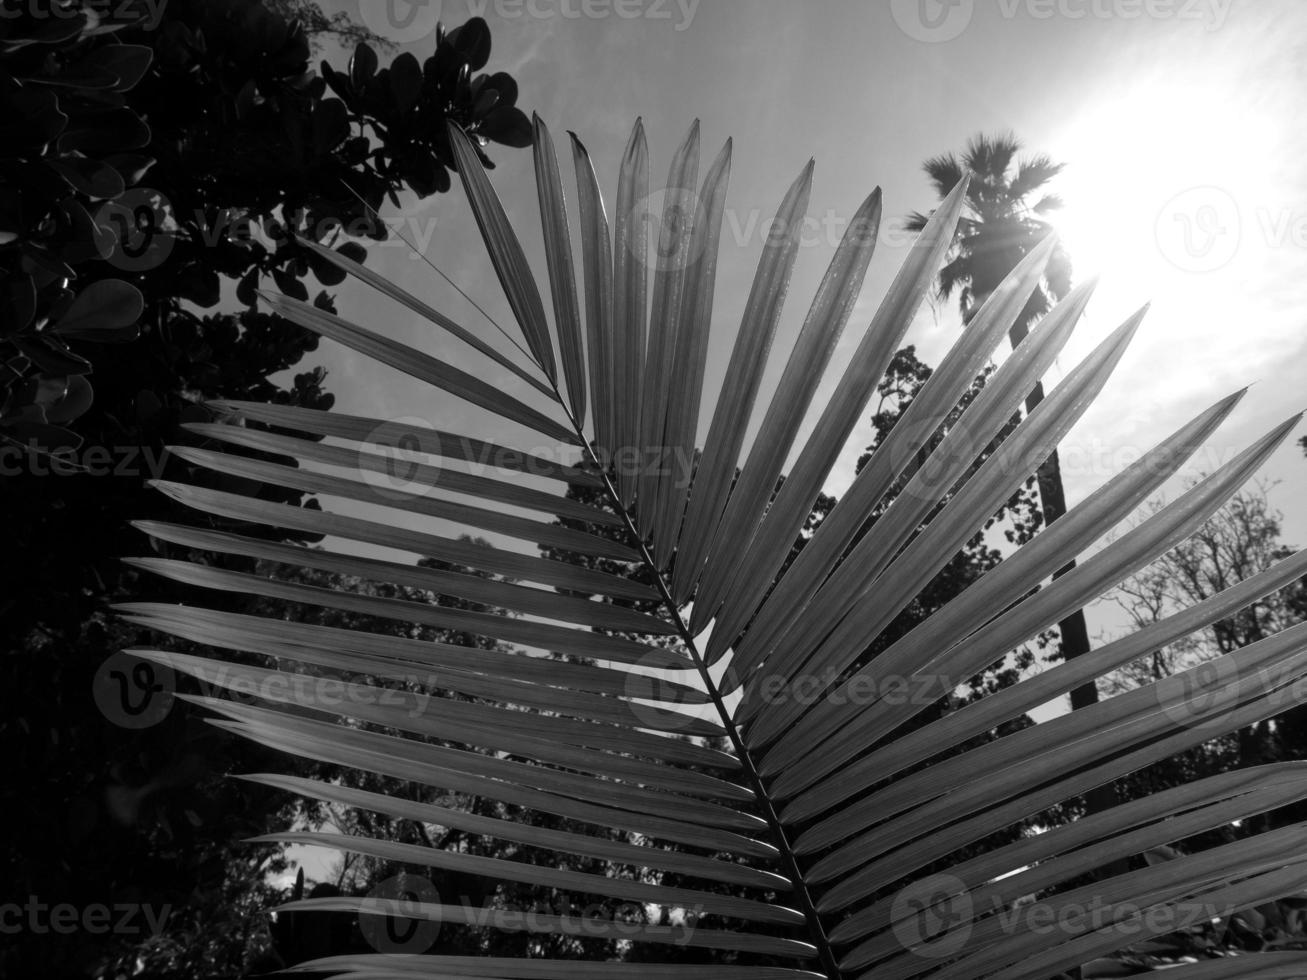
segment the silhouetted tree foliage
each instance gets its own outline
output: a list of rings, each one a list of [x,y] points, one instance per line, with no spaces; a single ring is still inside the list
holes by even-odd
[[[1281,515],[1270,505],[1269,484],[1257,483],[1238,492],[1193,535],[1120,585],[1110,596],[1126,614],[1131,629],[1143,628],[1209,598],[1274,565],[1295,552],[1281,540]],[[1217,736],[1198,746],[1133,773],[1117,782],[1115,790],[1121,799],[1137,799],[1196,779],[1271,762],[1307,758],[1307,707],[1297,704],[1275,717]],[[1138,971],[1227,956],[1246,951],[1307,948],[1307,904],[1294,898],[1264,904],[1121,951],[1112,960]],[[1102,680],[1111,693],[1121,693],[1189,669],[1266,638],[1307,619],[1307,580],[1301,579],[1198,632],[1135,661]],[[1213,829],[1133,859],[1141,867],[1301,821],[1307,816],[1307,807],[1300,802]],[[1147,513],[1158,512],[1167,502],[1160,498],[1149,503]]]
[[[0,19],[0,92],[15,130],[0,152],[0,359],[4,364],[0,436],[54,450],[79,442],[64,426],[88,409],[94,396],[86,378],[105,344],[204,322],[193,309],[213,309],[231,279],[243,304],[253,305],[255,288],[267,277],[285,294],[308,301],[307,274],[332,287],[344,274],[302,247],[295,236],[334,244],[344,235],[381,241],[388,234],[374,211],[405,187],[423,197],[448,190],[453,162],[445,125],[454,121],[483,140],[519,147],[530,143],[529,121],[516,106],[517,84],[507,73],[477,74],[491,54],[488,27],[479,17],[448,33],[437,31],[435,52],[423,62],[406,52],[384,68],[370,45],[360,42],[346,71],[310,69],[311,46],[306,26],[257,0],[173,0],[166,4],[6,0],[6,16]],[[356,242],[344,242],[340,250],[360,261],[365,249]]]
[[[1192,536],[1122,584],[1111,594],[1135,628],[1141,628],[1211,597],[1273,566],[1296,551],[1282,541],[1281,516],[1270,504],[1269,485],[1262,483],[1240,491]],[[1152,653],[1104,679],[1118,691],[1129,690],[1247,647],[1307,619],[1307,580],[1299,580],[1201,631]],[[1283,714],[1221,736],[1180,755],[1148,767],[1122,781],[1120,789],[1131,798],[1169,788],[1187,780],[1272,761],[1307,758],[1307,708],[1295,706]],[[1299,804],[1248,820],[1243,828],[1228,827],[1194,843],[1217,843],[1302,819],[1303,807]],[[1151,501],[1150,513],[1162,509],[1165,499]]]
[[[524,146],[530,132],[511,76],[481,73],[491,54],[488,28],[479,18],[436,36],[425,62],[405,53],[386,65],[363,43],[344,70],[312,70],[309,30],[259,0],[171,0],[166,4],[5,1],[0,24],[0,93],[9,119],[0,151],[0,503],[6,518],[6,587],[0,598],[6,672],[0,726],[11,761],[3,793],[8,814],[5,899],[86,907],[136,902],[168,913],[157,936],[148,929],[7,936],[0,971],[12,975],[87,976],[146,962],[153,976],[235,976],[269,940],[262,911],[274,903],[268,879],[285,864],[278,855],[237,842],[283,825],[281,797],[223,774],[272,768],[271,753],[227,737],[180,704],[144,731],[123,729],[103,706],[119,683],[124,705],[164,704],[146,664],[111,658],[115,651],[157,642],[108,608],[137,595],[140,573],[119,561],[150,546],[127,522],[146,516],[183,520],[145,480],[161,476],[228,490],[233,482],[168,458],[164,446],[204,442],[181,426],[215,420],[204,399],[230,398],[329,408],[323,370],[294,371],[317,338],[255,307],[254,287],[266,284],[330,310],[341,272],[309,255],[290,232],[363,260],[365,243],[388,234],[371,211],[405,191],[430,195],[449,188],[448,119],[502,146]],[[266,485],[262,499],[316,507],[297,492]],[[241,524],[241,534],[306,538]],[[193,594],[171,585],[162,594],[179,603]],[[212,561],[248,571],[253,562],[229,557]],[[237,526],[214,515],[212,527]]]

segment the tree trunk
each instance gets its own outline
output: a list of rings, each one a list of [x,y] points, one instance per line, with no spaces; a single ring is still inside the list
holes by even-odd
[[[1045,526],[1049,526],[1066,513],[1067,509],[1058,453],[1055,449],[1039,467],[1036,474],[1039,495]],[[1091,648],[1083,610],[1077,610],[1058,623],[1060,638],[1060,655],[1065,661],[1088,653]],[[1118,802],[1114,784],[1110,783],[1092,790],[1085,795],[1086,811],[1091,814],[1110,808]],[[1091,680],[1073,689],[1069,694],[1072,711],[1098,703],[1100,699],[1095,680]],[[1027,414],[1031,413],[1045,398],[1042,382],[1037,382],[1026,400]],[[1010,341],[1014,350],[1029,332],[1022,316],[1010,331]],[[1053,578],[1057,578],[1073,569],[1076,562],[1072,560],[1055,572]]]

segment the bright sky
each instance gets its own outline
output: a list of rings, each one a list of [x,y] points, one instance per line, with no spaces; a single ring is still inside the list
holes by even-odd
[[[345,10],[423,59],[431,52],[436,18],[452,26],[478,14],[489,20],[495,46],[488,70],[509,70],[520,83],[522,108],[539,112],[556,135],[567,187],[573,182],[565,130],[576,130],[592,154],[611,214],[619,157],[635,117],[642,115],[650,141],[653,187],[661,186],[672,153],[694,117],[703,123],[703,172],[727,136],[734,136],[734,162],[721,253],[707,396],[713,399],[769,221],[784,191],[811,155],[817,162],[810,217],[776,350],[787,350],[847,219],[874,185],[884,189],[886,228],[841,352],[848,355],[903,258],[909,238],[894,231],[902,215],[936,203],[920,161],[961,146],[976,131],[1014,130],[1028,148],[1068,164],[1055,189],[1068,203],[1059,223],[1079,278],[1101,272],[1102,284],[1079,331],[1048,381],[1053,382],[1140,303],[1153,301],[1143,329],[1100,400],[1061,447],[1071,504],[1216,399],[1252,381],[1255,386],[1194,468],[1212,469],[1306,404],[1307,301],[1307,129],[1299,107],[1307,90],[1307,5],[1295,0],[927,0],[793,2],[784,0],[322,0],[328,10]],[[327,342],[313,360],[328,367],[338,410],[381,418],[422,418],[441,429],[534,446],[538,441]],[[437,264],[507,326],[512,321],[458,185],[453,192],[391,213]],[[336,290],[342,314],[512,386],[510,380],[352,282]],[[368,264],[489,338],[494,331],[398,242],[373,249]],[[544,276],[530,152],[495,148],[493,182]],[[1271,499],[1285,514],[1285,540],[1307,545],[1307,460],[1291,441],[1263,472],[1280,482]],[[923,310],[907,338],[934,365],[958,334],[958,315],[950,305]],[[861,425],[828,489],[842,491],[871,432]],[[1117,631],[1110,609],[1090,609],[1090,633]]]
[[[1153,301],[1144,328],[1099,402],[1063,445],[1064,470],[1072,503],[1223,393],[1258,382],[1197,465],[1210,469],[1303,406],[1307,308],[1307,132],[1299,106],[1306,90],[1307,4],[1259,0],[912,0],[799,3],[776,0],[443,0],[326,0],[423,57],[431,51],[430,25],[485,15],[494,36],[491,70],[509,70],[521,84],[520,104],[552,125],[570,184],[566,129],[576,130],[591,151],[611,212],[619,156],[635,116],[643,116],[650,141],[654,187],[660,186],[673,150],[693,118],[702,120],[705,166],[728,135],[736,142],[721,254],[709,379],[720,377],[766,229],[781,195],[810,155],[818,160],[807,233],[782,323],[783,339],[793,337],[848,217],[877,183],[884,189],[886,228],[841,351],[850,352],[911,241],[894,228],[904,214],[935,203],[919,162],[935,153],[959,149],[974,132],[1013,129],[1028,147],[1068,164],[1056,187],[1068,204],[1059,221],[1079,277],[1101,272],[1101,287],[1051,382],[1141,303]],[[451,431],[512,438],[509,425],[488,427],[481,412],[430,392],[330,343],[317,357],[330,369],[338,409],[382,418],[419,417]],[[511,329],[511,319],[459,187],[393,214],[433,261]],[[485,373],[484,364],[351,282],[338,290],[342,313]],[[396,242],[374,249],[369,264],[475,329],[494,334],[463,300]],[[530,152],[494,148],[494,182],[544,276]],[[1306,459],[1292,442],[1268,466],[1289,541],[1307,543]],[[935,364],[959,331],[956,310],[950,304],[923,311],[908,337]],[[843,490],[871,427],[862,425],[829,489]]]

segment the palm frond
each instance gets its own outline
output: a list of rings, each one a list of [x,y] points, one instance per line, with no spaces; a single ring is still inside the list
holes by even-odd
[[[1057,265],[1052,236],[1016,252],[1015,268],[985,288],[967,329],[796,559],[789,550],[941,265],[945,289],[978,287],[947,255],[986,176],[1005,173],[1018,149],[1012,138],[985,138],[967,149],[976,181],[950,155],[926,166],[944,196],[854,347],[805,442],[797,438],[854,311],[878,236],[880,190],[862,201],[819,286],[769,403],[757,405],[795,259],[814,169],[806,165],[781,202],[721,379],[704,377],[731,145],[727,143],[699,184],[697,123],[673,156],[657,249],[648,245],[648,150],[638,122],[623,156],[611,224],[586,150],[573,135],[582,279],[577,283],[567,196],[548,128],[535,120],[535,161],[553,324],[522,247],[468,137],[449,130],[463,184],[530,364],[497,350],[430,306],[332,253],[325,257],[531,388],[545,410],[427,353],[288,297],[264,298],[283,317],[558,444],[557,456],[376,419],[244,402],[215,403],[225,422],[190,427],[211,445],[174,450],[196,468],[232,478],[220,489],[159,482],[170,498],[232,526],[217,529],[141,521],[143,532],[186,553],[242,556],[486,602],[485,612],[326,588],[153,555],[135,566],[187,588],[469,633],[495,642],[485,649],[230,611],[226,605],[126,604],[129,621],[209,647],[270,657],[270,666],[144,647],[136,655],[197,679],[205,694],[186,696],[224,730],[292,755],[500,804],[497,817],[298,776],[251,774],[256,783],[332,804],[445,827],[558,856],[554,864],[312,829],[276,834],[264,842],[308,844],[503,882],[701,912],[713,928],[588,923],[585,935],[647,945],[639,963],[390,955],[336,957],[300,967],[354,977],[645,978],[771,980],[822,976],[1047,978],[1135,941],[1189,906],[1242,909],[1307,888],[1306,828],[1295,824],[1144,869],[1105,873],[1103,863],[1307,798],[1303,765],[1272,766],[1215,776],[976,854],[969,845],[1145,765],[1281,711],[1286,694],[1307,672],[1307,627],[1294,627],[1197,669],[998,738],[1024,712],[1247,605],[1307,571],[1306,552],[1159,623],[914,727],[924,709],[1193,533],[1285,440],[1298,418],[1280,424],[1191,491],[1048,585],[1050,576],[1104,537],[1209,439],[1244,394],[1219,399],[911,631],[867,654],[892,621],[1041,464],[1107,384],[1145,316],[1141,310],[1106,337],[1025,419],[996,441],[1076,329],[1094,286],[1069,287],[928,453],[923,451]],[[526,928],[510,909],[342,898],[294,902],[288,909],[384,914],[513,930]],[[1180,968],[1176,978],[1301,976],[1307,956],[1281,953]],[[494,533],[502,543],[486,545],[403,527],[404,513]],[[630,469],[623,458],[694,457],[701,412],[708,429],[696,466]],[[322,499],[323,510],[260,500],[259,485],[291,487]],[[322,549],[281,543],[249,533],[251,525],[328,536]],[[731,963],[656,963],[667,944],[688,945]],[[920,703],[888,696],[886,681],[934,683],[940,695]],[[359,555],[360,546],[440,559],[466,572]],[[531,930],[569,936],[580,927],[567,916],[533,916]],[[377,486],[399,446],[409,455],[402,488]],[[1021,900],[1028,895],[1066,925],[1050,935]],[[385,519],[335,512],[337,499],[385,508]],[[621,874],[570,870],[567,855],[607,861]],[[307,672],[339,680],[336,698],[299,681]],[[565,829],[511,818],[518,811],[569,820]],[[1037,158],[1017,172],[1037,186],[1050,168]],[[565,496],[564,487],[584,487],[602,507]]]
[[[1010,188],[1014,197],[1022,201],[1060,174],[1065,167],[1064,164],[1054,162],[1049,156],[1042,154],[1021,159],[1017,165],[1016,172],[1011,181]]]
[[[940,198],[946,197],[963,179],[967,172],[963,165],[952,153],[930,158],[923,164],[923,168],[934,186]]]
[[[991,134],[979,133],[969,139],[963,156],[968,165],[975,163],[973,170],[983,177],[1002,175],[1007,171],[1021,146],[1021,142],[1011,130]]]
[[[1042,216],[1047,214],[1052,211],[1059,210],[1064,206],[1064,202],[1060,196],[1055,194],[1045,194],[1036,202],[1032,205],[1030,210],[1033,214]]]

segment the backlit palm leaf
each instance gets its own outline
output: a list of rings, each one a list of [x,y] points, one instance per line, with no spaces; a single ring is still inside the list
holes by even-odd
[[[1195,607],[888,740],[930,704],[888,697],[887,679],[950,691],[1182,540],[1222,505],[1288,434],[1296,418],[1280,425],[1174,503],[1043,589],[1052,573],[1086,552],[1186,461],[1233,410],[1242,392],[1217,401],[921,624],[859,668],[869,645],[1046,457],[1104,386],[1140,324],[1142,311],[1113,332],[975,469],[973,465],[1063,348],[1093,290],[1074,289],[1009,357],[923,463],[919,453],[1004,338],[1044,274],[1054,243],[1039,246],[992,292],[919,396],[794,562],[789,549],[941,264],[966,196],[962,179],[929,221],[846,364],[806,443],[795,441],[853,311],[879,235],[880,190],[862,202],[821,283],[771,401],[754,411],[794,262],[813,172],[807,165],[779,205],[723,378],[704,381],[717,256],[731,156],[728,143],[697,190],[698,124],[673,157],[657,250],[646,242],[647,147],[638,123],[623,159],[611,224],[584,148],[572,137],[580,213],[571,218],[551,134],[537,119],[535,158],[554,327],[521,245],[466,135],[450,131],[464,186],[531,364],[489,347],[451,319],[327,249],[318,254],[550,395],[544,411],[468,372],[292,298],[267,298],[288,319],[559,443],[556,460],[452,433],[284,406],[221,403],[233,424],[194,426],[200,436],[300,465],[204,449],[176,450],[188,462],[225,475],[453,522],[510,540],[491,548],[374,520],[171,483],[159,489],[205,514],[434,557],[498,579],[158,522],[140,524],[151,537],[178,545],[431,590],[505,611],[475,612],[304,585],[167,559],[137,559],[138,567],[192,586],[474,633],[523,648],[484,650],[199,608],[137,602],[121,610],[133,621],[202,644],[275,657],[277,670],[158,650],[135,651],[221,690],[259,692],[256,702],[194,697],[225,729],[296,755],[565,817],[594,833],[548,829],[292,776],[247,777],[314,799],[635,868],[640,874],[608,876],[357,836],[288,831],[275,841],[310,843],[415,865],[721,916],[739,928],[674,930],[587,922],[585,935],[771,957],[787,966],[594,963],[386,955],[342,957],[312,965],[354,976],[563,978],[1048,977],[1148,935],[1197,902],[1221,916],[1307,886],[1307,830],[1295,825],[1165,863],[1083,882],[1105,863],[1307,797],[1307,770],[1295,763],[1224,774],[1112,809],[965,860],[951,857],[964,846],[1149,763],[1281,711],[1307,666],[1307,627],[1293,628],[1201,668],[961,752],[976,736],[1241,608],[1307,572],[1303,552]],[[1175,978],[1301,976],[1307,957],[1281,953],[1176,969]],[[507,912],[410,902],[398,914],[522,928]],[[645,566],[644,582],[534,554],[540,548]],[[298,669],[341,675],[351,696],[328,703],[293,682]],[[385,472],[396,444],[414,450],[403,488],[380,494],[369,476]],[[1017,900],[1038,892],[1042,911],[1100,910],[1050,933]],[[403,681],[424,670],[439,682],[382,699],[355,677]],[[386,912],[368,898],[301,901],[297,908]],[[707,436],[697,463],[629,469],[629,458],[691,460],[702,414]],[[563,496],[568,483],[600,491],[609,511]],[[531,928],[575,933],[577,921],[536,916]],[[623,532],[618,541],[557,524],[559,518]],[[662,603],[658,616],[584,596]],[[465,472],[467,461],[494,463],[494,477]],[[727,752],[684,736],[725,738]]]

